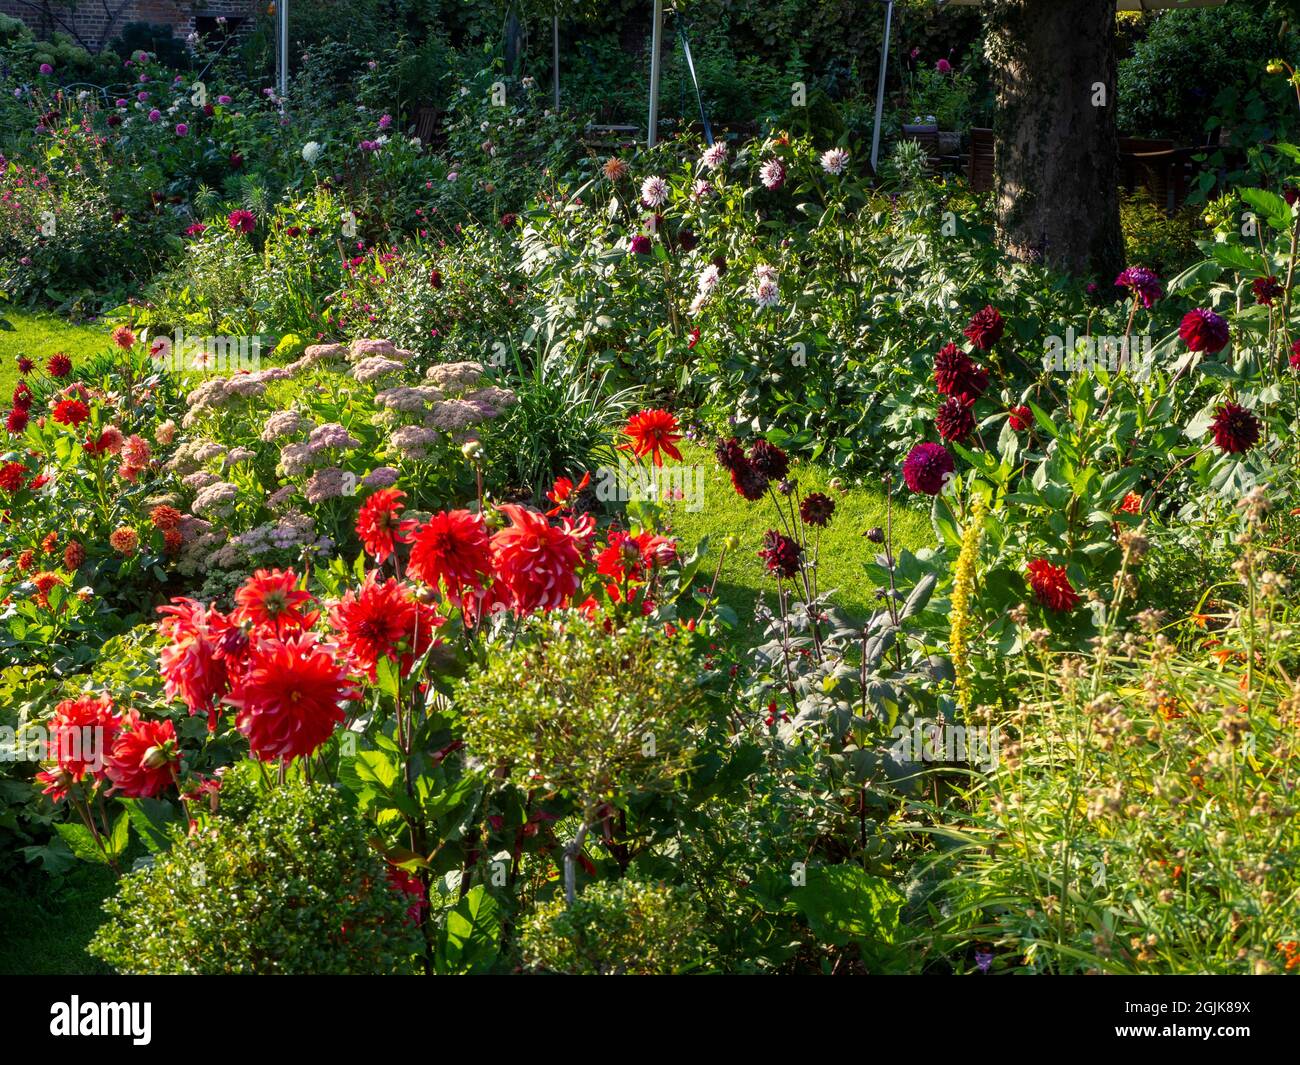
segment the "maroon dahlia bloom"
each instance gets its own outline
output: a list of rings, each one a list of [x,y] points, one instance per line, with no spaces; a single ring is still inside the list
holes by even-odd
[[[733,473],[738,469],[748,464],[744,451],[737,438],[733,437],[726,439],[719,439],[714,450],[715,456],[719,464],[726,470]]]
[[[733,486],[737,493],[750,502],[762,499],[767,490],[769,481],[751,465],[747,459],[743,459],[743,464],[730,472]]]
[[[1300,339],[1293,343],[1289,360],[1289,364],[1292,369],[1300,370]]]
[[[750,465],[760,474],[770,480],[783,480],[789,470],[789,459],[784,451],[765,440],[760,438],[753,443],[748,456]]]
[[[951,396],[940,405],[936,415],[935,424],[940,435],[944,440],[957,441],[962,440],[971,433],[976,426],[971,403],[956,396]]]
[[[1284,289],[1276,276],[1270,276],[1266,278],[1257,278],[1252,283],[1252,291],[1257,304],[1262,305],[1270,305],[1284,294]]]
[[[1182,320],[1179,330],[1180,335],[1191,351],[1215,355],[1227,345],[1229,338],[1229,326],[1225,319],[1213,311],[1202,308],[1197,308],[1188,312]]]
[[[1257,442],[1260,434],[1260,424],[1257,418],[1249,411],[1233,402],[1226,402],[1217,408],[1211,429],[1216,445],[1226,453],[1236,454],[1248,452]]]
[[[1164,294],[1160,279],[1154,272],[1143,267],[1131,267],[1124,270],[1116,279],[1116,286],[1128,288],[1142,303],[1148,311]]]
[[[826,527],[834,512],[835,502],[823,493],[812,492],[805,497],[800,506],[800,517],[807,524],[818,527]]]
[[[1000,312],[990,305],[977,312],[973,315],[963,334],[980,350],[989,351],[1003,335],[1005,324]]]
[[[631,245],[631,253],[639,255],[646,255],[650,253],[651,249],[651,241],[648,235],[638,234],[632,238]]]
[[[1031,427],[1034,421],[1031,409],[1027,406],[1022,405],[1012,408],[1009,412],[1009,419],[1011,427],[1015,432],[1023,431]]]
[[[917,445],[910,451],[903,464],[903,477],[909,489],[935,496],[943,488],[947,475],[954,471],[955,465],[952,455],[942,445],[926,442]]]
[[[790,538],[774,530],[769,530],[764,537],[764,547],[757,553],[765,563],[768,571],[784,578],[792,578],[798,573],[802,548]]]
[[[949,343],[935,355],[935,378],[937,390],[944,395],[960,396],[972,401],[980,397],[988,386],[988,373],[975,364],[968,355],[954,344]]]

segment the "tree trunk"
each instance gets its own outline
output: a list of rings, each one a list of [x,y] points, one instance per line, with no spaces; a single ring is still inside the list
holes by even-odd
[[[997,96],[995,125],[996,223],[999,242],[1008,254],[1021,261],[1036,262],[1078,276],[1110,281],[1123,267],[1124,250],[1119,218],[1116,100],[1115,0],[992,0],[986,45]]]

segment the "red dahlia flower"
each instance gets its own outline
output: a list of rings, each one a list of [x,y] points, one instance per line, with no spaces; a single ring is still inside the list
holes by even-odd
[[[671,539],[647,531],[634,536],[620,529],[610,533],[607,545],[596,557],[597,572],[613,582],[606,587],[612,599],[619,599],[619,586],[630,580],[645,581],[648,571],[658,566],[671,564],[677,556],[676,542]]]
[[[232,629],[230,621],[216,609],[187,598],[176,597],[171,605],[157,608],[163,618],[158,627],[165,642],[160,653],[160,670],[165,682],[165,692],[169,699],[181,698],[191,714],[207,713],[209,729],[215,731],[217,705],[230,689],[231,669],[222,648]]]
[[[53,409],[52,416],[54,422],[76,428],[86,421],[90,415],[89,406],[80,400],[66,399],[58,402]]]
[[[175,772],[181,761],[173,721],[143,721],[137,711],[132,710],[122,719],[123,729],[118,734],[106,764],[106,775],[113,785],[112,793],[131,798],[156,797],[173,782]]]
[[[20,375],[25,376],[29,374],[35,367],[34,361],[27,356],[19,356],[17,359],[17,368]]]
[[[1292,369],[1300,370],[1300,339],[1293,343],[1289,360],[1289,364]]]
[[[512,504],[503,504],[499,508],[510,520],[511,524],[491,537],[492,567],[499,595],[519,616],[540,609],[549,610],[561,607],[578,588],[577,570],[583,560],[579,544],[562,529],[552,527],[540,513]]]
[[[983,351],[989,351],[1003,335],[1005,326],[1004,321],[999,311],[990,305],[977,312],[973,315],[964,331],[964,335],[978,348]]]
[[[1045,560],[1034,560],[1028,563],[1027,569],[1030,586],[1039,603],[1057,612],[1070,612],[1079,604],[1080,598],[1071,585],[1064,566],[1055,565]]]
[[[1225,319],[1209,309],[1197,308],[1188,312],[1181,321],[1179,332],[1181,337],[1191,351],[1212,354],[1219,352],[1227,345],[1230,335],[1229,327]]]
[[[911,491],[919,491],[931,495],[937,495],[945,485],[947,475],[954,471],[955,465],[952,455],[942,445],[925,442],[917,445],[911,449],[903,464],[903,473],[905,482]]]
[[[25,482],[25,474],[28,468],[23,464],[16,461],[10,461],[0,466],[0,489],[14,494],[21,489]]]
[[[8,414],[6,422],[6,429],[10,434],[17,435],[25,431],[29,418],[27,411],[18,407],[14,407]]]
[[[557,506],[547,512],[547,516],[555,516],[566,510],[570,510],[584,490],[589,486],[591,477],[589,472],[585,472],[581,481],[575,486],[572,480],[566,477],[560,477],[556,479],[551,490],[546,493],[546,498]]]
[[[120,718],[114,711],[111,697],[83,696],[58,703],[49,725],[49,756],[74,781],[79,781],[89,772],[99,779],[104,777],[104,761],[120,728]]]
[[[395,552],[397,543],[409,543],[418,523],[412,519],[401,519],[400,513],[404,507],[405,492],[394,488],[384,488],[376,491],[367,498],[359,510],[356,526],[356,530],[366,552],[381,565]]]
[[[238,209],[231,212],[228,216],[228,224],[231,230],[246,234],[253,232],[256,225],[255,216],[247,210]]]
[[[436,513],[414,533],[408,568],[409,573],[430,588],[441,589],[452,603],[459,604],[466,590],[473,592],[481,591],[486,576],[491,572],[491,555],[487,530],[482,517],[466,510]]]
[[[317,602],[309,592],[298,587],[298,578],[294,570],[258,569],[234,595],[236,606],[231,613],[231,619],[238,624],[248,623],[255,635],[284,637],[296,631],[310,629],[319,617],[319,612],[304,609]]]
[[[731,478],[733,486],[737,493],[750,502],[762,499],[768,488],[769,480],[753,467],[746,458],[743,465],[731,471]]]
[[[1123,499],[1119,507],[1120,512],[1136,515],[1140,515],[1142,510],[1142,497],[1138,493],[1132,492],[1128,492]]]
[[[72,371],[72,361],[66,353],[58,352],[48,358],[46,366],[47,373],[52,377],[60,379],[65,377]]]
[[[380,585],[371,572],[358,594],[350,590],[329,611],[329,622],[353,669],[373,682],[377,681],[377,663],[384,658],[396,661],[403,677],[434,642],[434,630],[446,621],[430,606],[415,599],[410,589],[391,577]]]
[[[1233,402],[1225,402],[1216,409],[1216,413],[1211,425],[1211,430],[1216,444],[1222,451],[1232,454],[1244,453],[1250,450],[1258,441],[1260,433],[1260,424],[1257,418],[1249,411]]]
[[[630,443],[619,444],[619,448],[632,451],[636,457],[651,455],[656,468],[664,464],[661,452],[680,462],[682,457],[676,446],[677,441],[682,439],[677,418],[669,411],[662,409],[645,409],[632,416],[624,427],[624,434],[630,438]]]
[[[122,325],[114,329],[111,334],[111,338],[116,345],[124,350],[132,348],[136,342],[136,336],[129,327]]]
[[[248,739],[251,753],[265,761],[284,761],[311,754],[330,738],[336,726],[346,720],[341,703],[361,697],[359,691],[347,676],[335,646],[321,642],[314,633],[300,632],[284,640],[269,638],[250,645],[246,668],[236,681],[226,701],[237,708],[236,727]]]
[[[33,402],[33,395],[28,385],[24,382],[19,382],[15,387],[12,397],[13,408],[29,411]]]

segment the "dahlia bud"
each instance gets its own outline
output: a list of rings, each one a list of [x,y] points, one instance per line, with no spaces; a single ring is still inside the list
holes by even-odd
[[[1267,73],[1273,75],[1284,73],[1284,65],[1280,59],[1273,59],[1268,62],[1266,68]]]
[[[832,491],[838,493],[842,493],[845,488],[844,483],[840,477],[832,477],[828,483],[828,488]]]
[[[157,769],[167,764],[171,759],[171,755],[165,747],[155,745],[147,750],[141,762],[142,768],[149,769]]]
[[[884,542],[884,531],[879,527],[873,527],[865,533],[867,539],[872,543],[879,544]]]
[[[480,459],[483,449],[481,443],[477,440],[470,440],[462,445],[461,450],[462,454],[467,461],[476,462]]]
[[[734,534],[727,534],[723,540],[723,549],[729,552],[737,550],[740,545],[740,540],[738,536]]]

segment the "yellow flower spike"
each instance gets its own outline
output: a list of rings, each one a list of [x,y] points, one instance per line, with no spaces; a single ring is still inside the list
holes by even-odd
[[[969,709],[971,697],[968,637],[979,553],[983,537],[983,522],[987,507],[982,496],[976,495],[967,526],[963,531],[960,551],[955,565],[953,590],[951,597],[950,632],[949,649],[954,671],[954,684],[959,708]]]

